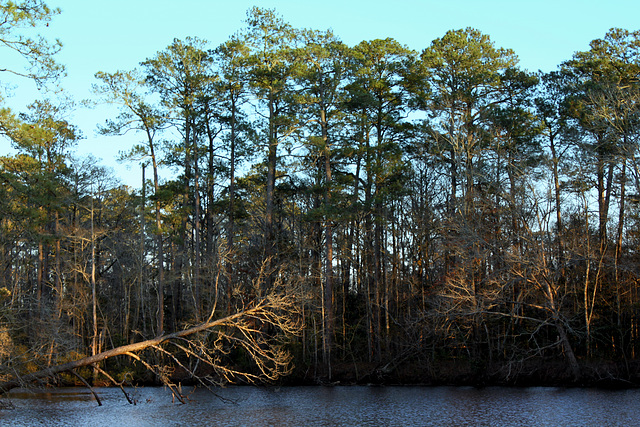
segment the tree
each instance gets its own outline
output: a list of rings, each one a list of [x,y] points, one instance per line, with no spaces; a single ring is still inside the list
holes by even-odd
[[[542,125],[541,136],[543,140],[541,144],[546,149],[552,175],[555,210],[557,249],[557,260],[560,265],[564,264],[565,259],[563,242],[564,226],[562,207],[561,171],[573,146],[571,139],[572,129],[569,123],[570,118],[567,111],[567,75],[558,71],[540,75],[540,84],[538,88],[538,93],[534,100],[537,116]]]
[[[18,68],[2,68],[0,71],[32,79],[40,88],[47,82],[55,80],[64,72],[64,67],[54,61],[54,55],[60,51],[62,45],[59,40],[51,43],[41,36],[35,37],[28,37],[18,32],[44,23],[48,28],[51,18],[60,13],[59,9],[51,9],[41,0],[24,0],[20,2],[16,2],[9,0],[3,0],[0,4],[0,43],[7,54],[13,53],[27,61],[28,67],[24,72]],[[11,57],[5,55],[5,59]]]
[[[339,108],[344,101],[344,85],[348,54],[348,48],[336,38],[332,32],[304,31],[301,36],[305,43],[297,55],[302,63],[295,78],[302,89],[301,103],[308,107],[309,139],[307,144],[312,163],[316,163],[319,170],[317,182],[321,183],[324,198],[322,206],[318,206],[319,214],[324,225],[324,281],[322,286],[323,350],[323,359],[330,379],[335,318],[334,299],[334,244],[333,225],[335,221],[333,169],[335,147],[341,127],[340,120],[345,116]],[[321,262],[317,259],[318,268]]]
[[[166,128],[166,120],[158,110],[146,102],[140,92],[143,88],[144,81],[140,73],[136,70],[128,72],[118,72],[112,73],[98,72],[95,77],[101,81],[101,85],[94,85],[94,91],[103,96],[107,102],[115,103],[121,105],[122,111],[116,119],[108,121],[101,131],[105,135],[120,135],[132,130],[142,132],[146,138],[146,142],[131,149],[127,156],[131,158],[139,159],[147,157],[151,160],[155,198],[155,213],[157,264],[157,303],[158,311],[156,329],[159,332],[164,330],[164,237],[161,212],[162,206],[162,197],[160,193],[160,182],[158,170],[160,162],[157,155],[157,149],[156,134]]]
[[[520,238],[521,234],[522,220],[526,221],[527,192],[532,170],[538,166],[541,156],[539,141],[540,125],[534,113],[531,101],[534,89],[538,83],[537,77],[516,69],[511,68],[504,71],[502,78],[503,101],[492,106],[486,113],[491,141],[487,143],[487,151],[496,157],[491,160],[486,158],[483,170],[478,168],[482,174],[479,180],[490,183],[490,192],[496,194],[494,209],[499,210],[502,198],[506,205],[506,212],[500,216],[510,218],[510,233],[505,233],[509,230],[493,230],[507,234],[507,239],[516,242],[516,246],[521,252],[522,242]],[[495,247],[503,247],[505,242],[494,240]],[[506,174],[506,183],[502,182]]]
[[[500,246],[492,247],[502,230],[498,225],[501,217],[497,213],[499,196],[507,193],[499,180],[504,160],[498,157],[511,156],[520,149],[517,143],[496,138],[510,121],[509,132],[514,130],[513,125],[520,120],[510,115],[523,112],[518,105],[509,107],[508,101],[514,98],[516,87],[525,80],[514,70],[518,58],[512,50],[496,47],[488,36],[473,28],[448,31],[443,37],[434,40],[420,55],[425,82],[430,86],[429,97],[420,103],[429,115],[425,136],[430,142],[430,153],[443,169],[447,191],[446,209],[439,221],[438,232],[442,247],[438,274],[445,292],[450,288],[457,289],[455,295],[468,295],[459,303],[472,314],[469,322],[461,326],[462,331],[472,337],[471,354],[479,356],[491,343],[480,338],[488,329],[484,316],[480,315],[488,295],[494,294],[497,281],[491,280],[490,272],[501,267],[492,264],[490,257],[500,251]],[[486,157],[492,144],[496,149],[497,158],[492,162]],[[511,178],[515,177],[514,165],[510,165]],[[497,115],[501,116],[502,125],[496,121]],[[492,163],[496,170],[486,170]],[[494,257],[494,262],[500,259],[499,255]],[[511,147],[505,151],[503,144]]]
[[[428,109],[436,118],[433,128],[433,137],[440,150],[439,154],[449,165],[450,193],[449,207],[450,215],[458,209],[458,190],[461,172],[464,180],[462,213],[468,211],[474,180],[474,165],[482,139],[482,126],[488,109],[504,100],[501,75],[508,69],[516,65],[517,57],[512,50],[495,47],[489,37],[472,28],[462,30],[448,31],[444,36],[433,41],[430,47],[423,51],[421,58],[426,71],[432,94]]]
[[[31,114],[20,114],[20,120],[9,121],[3,120],[1,126],[11,140],[18,153],[13,162],[14,173],[26,173],[27,181],[25,189],[32,199],[29,203],[36,207],[42,220],[39,231],[39,268],[37,290],[38,306],[42,308],[41,301],[50,270],[48,262],[49,252],[49,244],[53,241],[56,256],[55,263],[56,267],[55,288],[59,298],[62,292],[62,286],[60,266],[60,238],[59,221],[62,208],[65,202],[66,192],[65,174],[68,170],[69,149],[80,139],[79,131],[64,118],[65,107],[56,106],[48,101],[37,101],[29,106]],[[22,169],[26,164],[28,169]]]
[[[75,204],[70,186],[70,149],[80,137],[78,130],[65,119],[67,112],[65,106],[54,105],[48,101],[38,101],[29,106],[30,111],[11,121],[2,120],[2,126],[18,154],[0,158],[2,187],[10,197],[3,214],[7,228],[11,233],[15,247],[22,247],[23,253],[10,259],[11,270],[19,275],[12,280],[11,293],[23,301],[11,301],[10,315],[1,322],[10,332],[14,341],[23,354],[33,355],[38,363],[51,364],[57,354],[73,346],[73,339],[68,339],[71,325],[66,322],[65,307],[69,288],[66,283],[76,265],[70,264],[66,254],[66,214],[68,206]]]
[[[601,39],[592,40],[589,51],[575,53],[573,59],[562,63],[562,70],[570,76],[570,114],[584,134],[579,146],[584,165],[593,165],[575,182],[579,186],[589,182],[596,189],[599,246],[594,256],[586,254],[588,267],[590,263],[595,264],[593,279],[588,268],[584,279],[584,312],[587,331],[587,348],[590,353],[591,333],[591,320],[597,292],[605,276],[610,271],[606,265],[612,258],[617,307],[616,312],[620,313],[619,265],[624,229],[629,160],[634,158],[638,148],[638,110],[640,66],[640,32],[613,28]],[[617,204],[619,211],[615,240],[611,240],[609,229],[611,221],[610,209]],[[613,246],[613,254],[607,249]],[[616,323],[620,324],[620,314]]]
[[[295,30],[272,10],[254,7],[246,14],[248,27],[244,34],[244,41],[249,51],[244,63],[246,68],[250,89],[258,101],[262,110],[259,114],[266,122],[261,133],[261,143],[266,149],[266,178],[264,228],[264,259],[271,260],[276,256],[276,246],[278,239],[274,228],[275,194],[279,152],[279,147],[285,138],[297,129],[294,105],[291,101],[294,65],[296,61],[293,55],[296,38]],[[268,290],[272,280],[268,278],[265,284]]]
[[[161,101],[171,114],[170,120],[181,136],[182,140],[176,147],[175,154],[184,171],[182,178],[182,189],[181,217],[177,240],[178,250],[176,274],[180,275],[173,281],[172,294],[172,329],[177,328],[177,320],[181,317],[180,290],[182,283],[188,283],[193,275],[193,306],[195,318],[201,319],[201,307],[200,294],[201,290],[200,265],[200,217],[201,203],[199,195],[199,150],[197,146],[199,139],[199,130],[197,126],[197,101],[203,97],[209,82],[215,78],[210,72],[211,55],[205,48],[205,41],[188,37],[184,41],[176,39],[165,51],[158,52],[156,56],[142,63],[147,74],[146,81],[161,97]],[[188,235],[188,225],[192,218],[194,233],[194,265],[193,274],[187,274],[189,240]]]
[[[388,347],[390,326],[389,297],[388,283],[385,272],[385,215],[385,206],[397,197],[401,190],[404,167],[400,142],[403,131],[403,121],[409,113],[407,102],[408,95],[408,81],[412,52],[391,38],[362,42],[353,48],[353,59],[350,77],[351,81],[347,87],[350,107],[355,114],[355,119],[360,127],[365,177],[364,185],[365,233],[364,251],[366,272],[367,300],[371,302],[370,333],[370,353],[379,362],[382,356],[383,324],[385,341]]]
[[[254,128],[248,121],[248,117],[243,108],[248,103],[248,80],[243,63],[248,54],[248,45],[239,37],[233,37],[215,49],[214,56],[219,72],[219,80],[213,84],[213,93],[210,97],[216,109],[219,123],[224,131],[223,142],[219,148],[226,148],[228,170],[227,255],[229,259],[227,263],[227,303],[230,310],[232,300],[232,285],[235,281],[234,268],[237,254],[236,247],[237,195],[237,169],[243,159],[249,156],[249,140],[253,138]],[[213,234],[213,184],[209,185],[211,193],[208,212],[209,222],[208,234]],[[210,147],[210,174],[213,174],[213,147]]]

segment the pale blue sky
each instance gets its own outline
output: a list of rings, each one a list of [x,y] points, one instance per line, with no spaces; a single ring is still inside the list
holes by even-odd
[[[253,6],[273,8],[290,24],[297,28],[330,29],[347,44],[354,45],[363,40],[390,37],[419,52],[451,29],[473,27],[490,36],[496,46],[513,49],[519,57],[521,66],[531,71],[551,71],[561,62],[571,58],[574,52],[588,49],[590,40],[603,37],[609,28],[640,29],[640,0],[544,0],[540,1],[496,0],[395,0],[391,1],[359,0],[285,0],[263,1],[228,0],[115,0],[96,2],[81,0],[47,0],[48,5],[60,7],[62,11],[42,33],[48,37],[61,39],[65,47],[57,59],[67,67],[68,75],[63,84],[76,99],[89,97],[94,72],[134,68],[142,61],[168,46],[174,38],[194,36],[210,41],[212,48],[225,41],[233,33],[243,28],[247,10]],[[115,162],[118,151],[127,149],[137,138],[99,137],[95,132],[97,123],[102,123],[111,110],[99,108],[91,111],[77,111],[73,119],[86,137],[78,146],[78,154],[92,153],[114,169],[126,184],[138,186],[139,173]],[[35,96],[30,83],[21,82],[10,102],[14,105],[25,104]],[[7,143],[0,140],[0,152],[7,152]]]

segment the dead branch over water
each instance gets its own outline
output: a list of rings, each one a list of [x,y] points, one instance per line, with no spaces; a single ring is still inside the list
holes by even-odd
[[[5,393],[16,387],[27,386],[35,382],[49,378],[65,372],[74,372],[78,368],[95,365],[107,359],[117,356],[127,356],[141,363],[156,375],[161,382],[169,387],[177,398],[181,400],[181,394],[171,381],[168,360],[185,370],[191,378],[206,386],[234,381],[253,383],[264,381],[273,381],[289,373],[292,367],[290,354],[283,348],[281,337],[297,334],[301,327],[292,296],[272,294],[258,302],[242,309],[235,314],[218,319],[213,319],[213,314],[205,321],[192,327],[173,333],[161,335],[151,339],[110,349],[101,353],[37,371],[26,375],[17,375],[13,378],[0,384],[0,392]],[[255,365],[251,371],[238,370],[224,363],[224,356],[236,348],[243,349]],[[185,364],[179,354],[183,355],[209,367],[207,375],[200,375]],[[164,357],[165,363],[154,362],[140,353],[151,348]]]

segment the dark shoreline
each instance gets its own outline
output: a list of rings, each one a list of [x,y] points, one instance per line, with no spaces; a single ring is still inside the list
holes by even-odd
[[[359,364],[356,370],[353,365],[347,364],[336,365],[330,378],[319,372],[314,372],[312,367],[299,367],[290,375],[274,383],[266,383],[265,386],[350,386],[363,385],[382,386],[461,386],[484,387],[500,386],[509,387],[577,387],[611,389],[630,389],[640,387],[640,361],[622,362],[590,362],[581,364],[581,377],[576,380],[572,376],[569,368],[562,361],[532,361],[513,366],[498,364],[480,366],[466,361],[444,361],[427,365],[423,363],[409,363],[390,370],[380,366],[371,364]],[[173,381],[185,384],[195,384],[191,378],[176,375]]]
[[[284,379],[283,383],[292,385],[309,384],[364,385],[379,385],[463,386],[483,387],[488,386],[538,387],[588,387],[617,389],[636,388],[640,386],[640,363],[634,362],[628,371],[625,365],[608,362],[584,364],[582,368],[581,377],[577,379],[572,378],[571,373],[564,363],[558,362],[529,363],[517,372],[511,367],[496,364],[479,368],[469,363],[444,362],[431,366],[427,369],[417,364],[411,364],[400,367],[391,372],[385,372],[375,368],[359,378],[354,378],[353,371],[336,369],[331,379],[325,378],[318,380],[292,377]]]
[[[470,360],[445,359],[435,362],[411,361],[392,367],[388,364],[362,363],[337,363],[333,365],[331,377],[312,365],[297,365],[291,374],[273,382],[258,383],[257,386],[275,386],[279,387],[300,386],[418,386],[429,387],[446,386],[491,387],[542,387],[593,388],[618,390],[640,388],[640,361],[634,360],[625,362],[603,361],[580,361],[580,378],[574,378],[567,364],[563,360],[546,359],[535,359],[513,363],[482,363]],[[127,379],[123,386],[163,386],[157,379],[147,372],[138,372]],[[200,385],[200,382],[184,371],[176,369],[170,379],[173,384],[185,386]],[[84,386],[74,376],[63,374],[54,381],[45,385],[55,387]],[[98,387],[116,386],[102,376],[90,385]],[[126,367],[121,365],[106,367],[117,378],[121,376],[116,372]],[[203,379],[214,372],[197,372]],[[250,385],[241,382],[228,385]]]

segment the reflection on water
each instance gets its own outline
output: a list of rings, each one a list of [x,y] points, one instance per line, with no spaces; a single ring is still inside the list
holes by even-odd
[[[127,389],[138,404],[130,406],[120,390],[115,388],[96,388],[104,405],[98,406],[88,389],[72,388],[39,392],[13,391],[9,398],[16,409],[0,411],[0,425],[23,426],[156,426],[160,425],[201,426],[496,426],[617,426],[640,425],[640,390],[614,391],[587,389],[542,388],[512,388],[492,387],[479,389],[468,387],[354,387],[296,387],[284,388],[230,387],[216,391],[223,401],[206,390],[196,389],[191,393],[187,404],[172,403],[171,392],[161,388],[147,388]]]

